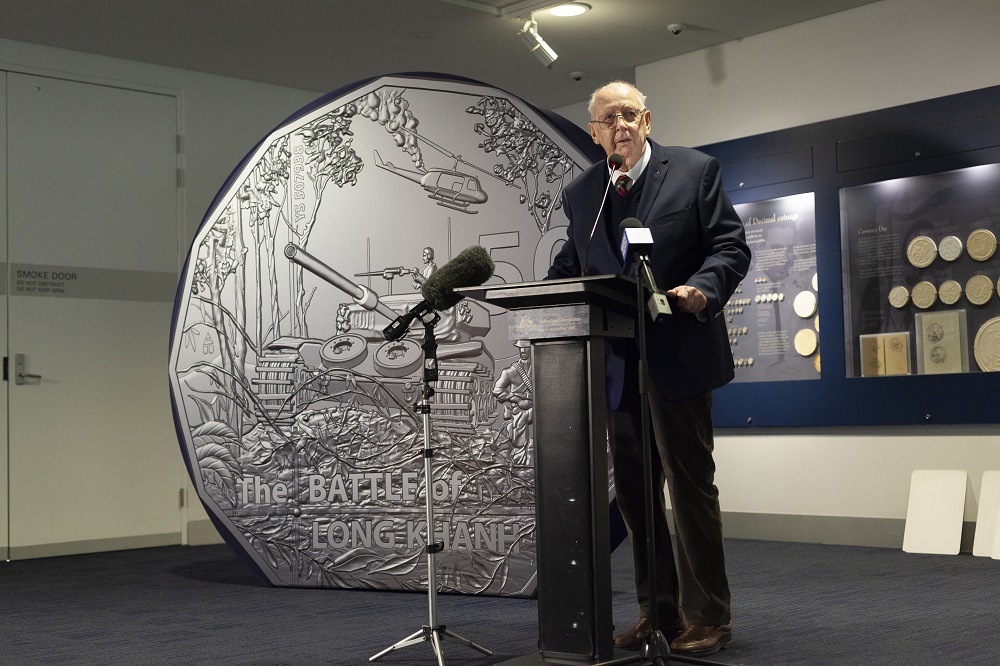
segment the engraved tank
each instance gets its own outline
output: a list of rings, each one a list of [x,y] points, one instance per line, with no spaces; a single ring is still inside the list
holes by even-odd
[[[419,398],[423,371],[423,349],[424,327],[418,318],[404,337],[394,341],[385,341],[383,330],[389,322],[382,314],[352,302],[343,302],[337,309],[337,334],[327,339],[282,337],[267,346],[259,357],[254,380],[262,407],[273,421],[287,422],[304,407],[320,410],[326,397],[340,401],[346,395],[355,395],[362,404],[378,399],[391,407],[394,401],[412,409]],[[442,311],[435,327],[439,378],[434,384],[435,394],[430,404],[433,428],[453,434],[471,435],[495,418],[499,408],[492,393],[495,361],[482,341],[490,329],[490,313],[479,303],[465,298],[452,308]],[[404,314],[423,299],[419,293],[379,296],[379,302],[398,314]]]

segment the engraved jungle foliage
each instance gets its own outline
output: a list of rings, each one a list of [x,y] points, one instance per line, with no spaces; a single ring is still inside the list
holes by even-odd
[[[206,217],[192,245],[177,302],[170,361],[172,391],[182,448],[201,500],[231,542],[239,545],[274,585],[418,590],[426,586],[426,522],[422,416],[414,410],[421,391],[424,329],[419,320],[401,340],[385,342],[386,311],[399,315],[420,302],[422,281],[466,247],[477,243],[489,250],[497,267],[492,283],[539,279],[565,236],[566,219],[560,208],[561,190],[588,162],[574,145],[520,100],[485,86],[442,80],[398,77],[378,79],[314,105],[267,136],[234,173]],[[441,591],[528,596],[535,584],[531,355],[509,338],[504,311],[467,299],[441,315],[435,329],[440,369],[431,408],[434,526]],[[312,255],[320,267],[307,269],[287,257],[298,251]]]

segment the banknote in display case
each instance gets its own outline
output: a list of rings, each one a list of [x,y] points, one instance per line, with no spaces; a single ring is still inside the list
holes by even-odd
[[[909,333],[898,333],[872,334],[860,336],[861,373],[863,377],[897,375],[907,375],[911,373],[910,366],[910,346]]]

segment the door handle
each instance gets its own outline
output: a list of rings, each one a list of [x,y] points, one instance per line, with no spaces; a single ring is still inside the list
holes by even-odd
[[[25,354],[15,354],[15,385],[24,385],[28,379],[35,380],[41,380],[43,376],[36,374],[25,373],[26,365]]]

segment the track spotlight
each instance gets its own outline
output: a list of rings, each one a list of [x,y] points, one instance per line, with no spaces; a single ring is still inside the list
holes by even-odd
[[[554,50],[550,47],[538,33],[537,26],[537,21],[530,19],[525,22],[522,32],[518,33],[529,49],[545,67],[550,68],[558,56]]]

